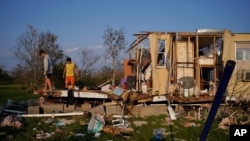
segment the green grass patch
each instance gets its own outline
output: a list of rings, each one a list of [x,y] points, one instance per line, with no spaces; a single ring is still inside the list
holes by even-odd
[[[40,97],[37,95],[35,95],[31,93],[26,92],[25,86],[20,84],[14,84],[12,85],[0,85],[0,104],[5,104],[9,98],[10,99],[16,101],[21,101],[30,99],[34,99]]]

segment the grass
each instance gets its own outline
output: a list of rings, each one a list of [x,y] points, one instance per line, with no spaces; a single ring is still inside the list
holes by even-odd
[[[135,141],[155,141],[154,134],[153,135],[154,129],[161,128],[165,128],[167,133],[169,133],[163,141],[174,141],[179,139],[183,139],[187,141],[197,141],[202,131],[205,120],[199,121],[190,121],[202,125],[199,127],[183,127],[183,123],[190,122],[185,119],[179,118],[177,120],[173,121],[174,125],[168,125],[164,124],[166,121],[166,115],[162,115],[158,116],[152,116],[143,118],[139,118],[133,117],[126,120],[132,123],[135,121],[145,121],[148,123],[138,127],[133,124],[131,125],[134,130],[134,132],[130,135],[130,139],[126,139],[120,136],[106,133],[101,133],[100,137],[94,137],[94,133],[88,133],[87,128],[90,117],[86,116],[78,116],[54,118],[52,123],[44,123],[50,118],[23,118],[22,120],[24,125],[22,129],[18,129],[11,127],[0,127],[0,140],[7,140],[7,138],[11,138],[16,141],[29,141],[36,140],[36,135],[42,131],[50,133],[55,131],[55,135],[43,140],[50,141],[73,141],[77,140],[88,141],[128,141],[126,140]],[[25,92],[21,85],[7,85],[5,86],[0,86],[0,91],[1,103],[5,103],[8,99],[17,100],[17,101],[30,99],[38,97],[36,96]],[[217,129],[219,120],[215,120],[210,131],[208,136],[207,141],[213,141],[217,140],[222,141],[228,141],[229,139],[228,131],[226,130]],[[66,118],[70,120],[75,120],[75,123],[69,125],[61,126],[54,125],[62,118]],[[86,134],[84,136],[74,136],[78,133]],[[83,122],[87,124],[79,124]]]
[[[17,101],[20,101],[30,99],[38,98],[38,96],[36,95],[34,95],[25,91],[25,86],[18,84],[15,84],[11,85],[0,85],[0,104],[5,104],[7,101],[9,99]]]

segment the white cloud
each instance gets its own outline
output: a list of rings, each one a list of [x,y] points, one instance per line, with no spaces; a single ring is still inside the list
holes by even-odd
[[[104,51],[105,49],[103,45],[89,45],[85,46],[81,48],[79,48],[79,51],[83,50],[81,49],[83,48],[87,48],[87,49],[92,51],[97,54],[101,55]]]
[[[104,46],[102,45],[86,45],[88,46],[84,46],[83,48],[87,48],[94,51],[97,50],[104,50]]]
[[[75,47],[74,48],[70,48],[65,50],[64,52],[67,53],[75,52],[80,48]]]
[[[9,56],[13,56],[13,54],[10,50],[6,49],[1,49],[0,52],[0,56],[4,57]]]

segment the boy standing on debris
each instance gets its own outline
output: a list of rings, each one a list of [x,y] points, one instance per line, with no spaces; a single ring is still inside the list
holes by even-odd
[[[49,91],[52,92],[52,87],[51,82],[50,78],[51,80],[51,76],[53,72],[53,67],[52,62],[49,56],[44,50],[40,50],[39,53],[39,55],[43,57],[44,59],[44,63],[43,61],[44,67],[44,71],[43,75],[45,76],[45,90],[46,92],[49,87]]]
[[[75,83],[75,75],[79,75],[79,71],[77,65],[70,60],[72,59],[68,57],[67,60],[67,62],[64,68],[63,73],[63,78],[65,78],[65,89],[69,89],[68,88],[69,83],[71,85],[71,89],[74,89]]]

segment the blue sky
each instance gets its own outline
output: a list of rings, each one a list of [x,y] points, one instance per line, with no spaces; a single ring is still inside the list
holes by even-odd
[[[229,29],[233,32],[246,32],[250,33],[250,0],[0,0],[0,66],[4,65],[6,69],[11,69],[18,64],[18,60],[13,57],[12,52],[18,37],[27,30],[27,25],[32,25],[37,31],[42,32],[50,31],[58,36],[58,43],[67,55],[72,56],[75,62],[79,62],[78,52],[84,47],[92,48],[94,52],[98,52],[103,49],[103,41],[102,36],[107,26],[117,29],[123,28],[126,32],[125,36],[129,46],[133,42],[134,38],[133,34],[143,31],[155,31],[188,32],[192,32],[202,28],[217,29]]]

